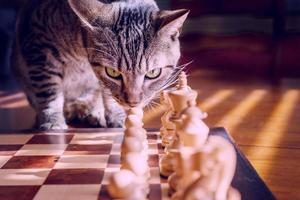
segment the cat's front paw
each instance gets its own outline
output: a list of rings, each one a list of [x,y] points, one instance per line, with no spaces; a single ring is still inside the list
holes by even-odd
[[[39,129],[42,130],[61,130],[68,129],[68,127],[66,123],[57,123],[45,122],[47,123],[43,123],[39,125]]]
[[[98,127],[103,128],[107,127],[107,124],[105,119],[103,119],[97,115],[96,115],[91,114],[87,116],[86,119],[87,123],[91,126],[94,127]]]
[[[108,116],[106,116],[106,123],[108,128],[122,128],[124,124],[124,119],[122,118],[115,118]]]
[[[98,110],[93,107],[85,102],[81,101],[76,101],[74,102],[66,105],[64,109],[64,113],[65,117],[66,118],[68,123],[77,122],[84,124],[86,124],[92,127],[102,128],[106,127],[106,121],[102,110]]]
[[[62,114],[58,112],[56,113],[49,114],[49,110],[44,110],[39,113],[36,119],[36,124],[38,129],[39,128],[41,130],[59,130],[68,129],[65,119]]]

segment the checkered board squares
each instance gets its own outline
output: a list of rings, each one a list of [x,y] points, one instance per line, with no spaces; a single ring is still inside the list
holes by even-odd
[[[120,171],[120,158],[121,144],[123,137],[123,132],[119,131],[113,132],[105,132],[86,133],[59,133],[35,134],[17,135],[19,134],[4,135],[0,135],[0,200],[69,200],[100,200],[110,199],[107,190],[109,177],[115,172]],[[151,177],[149,181],[150,185],[150,191],[149,200],[168,199],[167,193],[168,185],[165,179],[161,178],[159,171],[159,157],[163,152],[157,132],[148,132],[149,151],[148,152]]]

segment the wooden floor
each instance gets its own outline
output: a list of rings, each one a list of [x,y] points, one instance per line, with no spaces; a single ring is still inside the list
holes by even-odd
[[[247,78],[233,75],[229,76],[217,75],[214,73],[199,71],[194,71],[190,73],[189,82],[191,86],[199,91],[199,106],[202,110],[207,112],[209,116],[206,121],[211,127],[222,126],[227,129],[270,188],[278,199],[295,200],[300,198],[300,117],[300,81],[294,80],[283,80],[281,84],[276,87],[267,81],[263,81],[252,78]],[[0,95],[0,129],[22,129],[31,127],[34,120],[34,115],[32,110],[28,106],[23,94],[17,90],[11,91],[6,88],[13,88],[7,83],[1,86]],[[164,110],[163,106],[146,112],[144,120],[146,127],[160,127],[160,117]]]

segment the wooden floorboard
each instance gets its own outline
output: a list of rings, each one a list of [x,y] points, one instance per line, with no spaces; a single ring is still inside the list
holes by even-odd
[[[198,104],[201,109],[209,114],[208,118],[204,121],[211,127],[225,127],[239,146],[278,199],[300,199],[300,193],[299,189],[300,181],[300,87],[300,81],[283,80],[282,84],[276,86],[272,85],[270,81],[263,81],[252,77],[248,78],[244,76],[226,76],[209,72],[197,70],[190,73],[189,80],[190,85],[199,92]],[[5,90],[0,90],[0,129],[19,129],[30,128],[34,122],[34,112],[28,105],[24,95],[16,89],[12,92],[8,90],[10,87],[6,85]],[[156,107],[158,108],[146,111],[144,120],[146,127],[156,128],[160,128],[160,116],[166,109],[162,107]]]

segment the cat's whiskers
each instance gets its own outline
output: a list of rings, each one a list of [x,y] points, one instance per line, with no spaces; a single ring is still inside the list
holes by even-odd
[[[154,101],[150,101],[146,106],[147,109],[151,111],[156,110],[154,109],[158,109],[156,108],[160,106],[160,104],[158,104],[158,103]]]
[[[172,74],[170,78],[166,81],[164,85],[160,88],[158,93],[159,93],[164,90],[168,88],[178,82],[178,77],[180,73],[186,69],[186,67],[190,65],[193,61],[186,63],[182,65],[175,67],[176,72]]]

